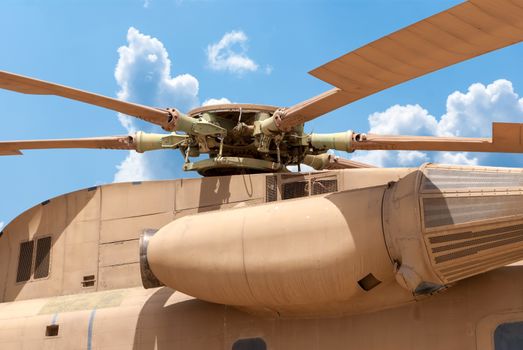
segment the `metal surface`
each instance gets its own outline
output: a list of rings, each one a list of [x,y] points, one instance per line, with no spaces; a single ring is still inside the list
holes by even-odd
[[[199,107],[191,110],[188,114],[189,116],[194,117],[201,114],[210,112],[215,113],[240,112],[240,110],[245,113],[260,112],[273,113],[280,107],[274,106],[263,105],[253,104],[219,104],[217,105],[212,105]]]
[[[134,149],[132,142],[132,137],[130,140],[128,136],[124,135],[122,136],[101,137],[93,138],[63,139],[49,140],[34,140],[12,141],[4,141],[0,142],[0,155],[14,155],[21,154],[20,150],[63,148],[74,148],[109,149],[123,149],[127,150]]]
[[[158,280],[150,268],[147,257],[147,248],[150,240],[158,230],[145,229],[140,236],[139,248],[140,250],[140,272],[141,276],[142,284],[145,289],[154,288],[164,286],[164,284]]]
[[[168,111],[124,101],[104,96],[57,84],[3,71],[0,71],[0,88],[19,92],[27,94],[50,95],[55,95],[106,108],[142,119],[158,125],[165,125],[169,116]]]

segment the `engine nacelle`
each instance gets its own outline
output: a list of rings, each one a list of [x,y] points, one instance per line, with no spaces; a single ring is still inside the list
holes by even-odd
[[[325,314],[363,312],[395,306],[413,300],[419,296],[435,292],[458,280],[522,259],[523,251],[523,171],[514,169],[466,167],[448,167],[429,165],[413,171],[398,181],[379,186],[187,216],[178,219],[165,226],[149,239],[145,260],[153,275],[165,285],[204,300],[260,311],[265,310],[288,316],[305,316]]]

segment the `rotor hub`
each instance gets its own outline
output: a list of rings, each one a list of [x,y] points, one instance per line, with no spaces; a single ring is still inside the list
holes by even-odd
[[[225,131],[223,135],[193,135],[193,146],[181,148],[186,156],[185,170],[194,170],[205,176],[286,171],[285,165],[296,164],[300,162],[306,149],[301,143],[300,139],[303,135],[303,124],[288,130],[286,133],[270,134],[264,134],[262,126],[263,122],[271,119],[280,109],[274,106],[250,104],[223,104],[196,108],[188,113],[188,117],[223,128]],[[202,153],[209,153],[209,159],[192,163],[189,158],[198,156]]]

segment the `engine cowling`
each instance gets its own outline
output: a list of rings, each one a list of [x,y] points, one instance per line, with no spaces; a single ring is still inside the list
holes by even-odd
[[[523,171],[514,169],[426,165],[410,173],[396,182],[377,186],[273,203],[204,213],[182,217],[163,227],[147,242],[146,261],[153,275],[165,285],[204,300],[256,310],[266,310],[292,316],[361,312],[391,307],[440,290],[459,280],[522,259],[523,252]]]

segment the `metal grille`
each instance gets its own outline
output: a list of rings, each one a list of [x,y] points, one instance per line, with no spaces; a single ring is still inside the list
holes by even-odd
[[[494,171],[487,168],[480,168],[472,170],[465,170],[438,168],[427,168],[421,189],[423,191],[432,191],[437,190],[444,191],[450,189],[491,188],[500,188],[523,187],[523,172],[518,170],[510,169],[497,169]]]
[[[523,259],[523,251],[520,249],[511,253],[500,252],[490,257],[480,256],[475,259],[468,260],[464,263],[460,264],[453,264],[446,268],[437,269],[448,282],[453,282],[480,273],[491,270],[498,267],[503,266],[512,262]]]
[[[30,241],[22,242],[20,245],[20,251],[19,255],[17,275],[16,282],[21,282],[29,280],[31,275],[32,261],[34,241]]]
[[[463,242],[459,244],[455,244],[454,247],[444,247],[446,250],[467,247],[471,248],[462,249],[446,254],[438,256],[435,259],[436,263],[439,263],[464,257],[476,254],[483,251],[523,241],[523,231],[519,231],[499,237],[488,237],[480,240],[474,241]],[[433,248],[434,253],[441,252],[437,248]],[[480,244],[478,243],[488,242],[490,243]]]
[[[37,240],[37,244],[35,261],[35,265],[34,278],[43,278],[49,276],[50,257],[51,241],[51,237],[45,237]]]
[[[439,276],[448,283],[491,270],[523,258],[523,171],[517,169],[476,167],[472,168],[429,166],[425,169],[421,185],[421,193],[422,207],[426,242],[433,265]],[[454,225],[459,225],[459,229]]]
[[[523,195],[495,195],[490,196],[451,197],[423,198],[423,209],[424,213],[425,227],[429,228],[447,225],[467,223],[482,220],[496,219],[504,217],[519,215],[523,215]]]
[[[272,175],[266,177],[266,202],[270,202],[278,200],[277,199],[277,177]]]
[[[338,190],[337,179],[315,179],[312,183],[312,195],[327,193],[335,192]]]
[[[303,197],[308,196],[309,192],[308,189],[309,181],[297,181],[299,182],[284,183],[282,186],[282,199],[289,199]]]
[[[507,220],[502,227],[495,227],[488,229],[483,229],[479,226],[472,227],[465,231],[454,233],[439,232],[435,234],[431,233],[427,241],[437,272],[449,283],[479,273],[484,272],[523,258],[523,225],[520,221],[513,221]]]

